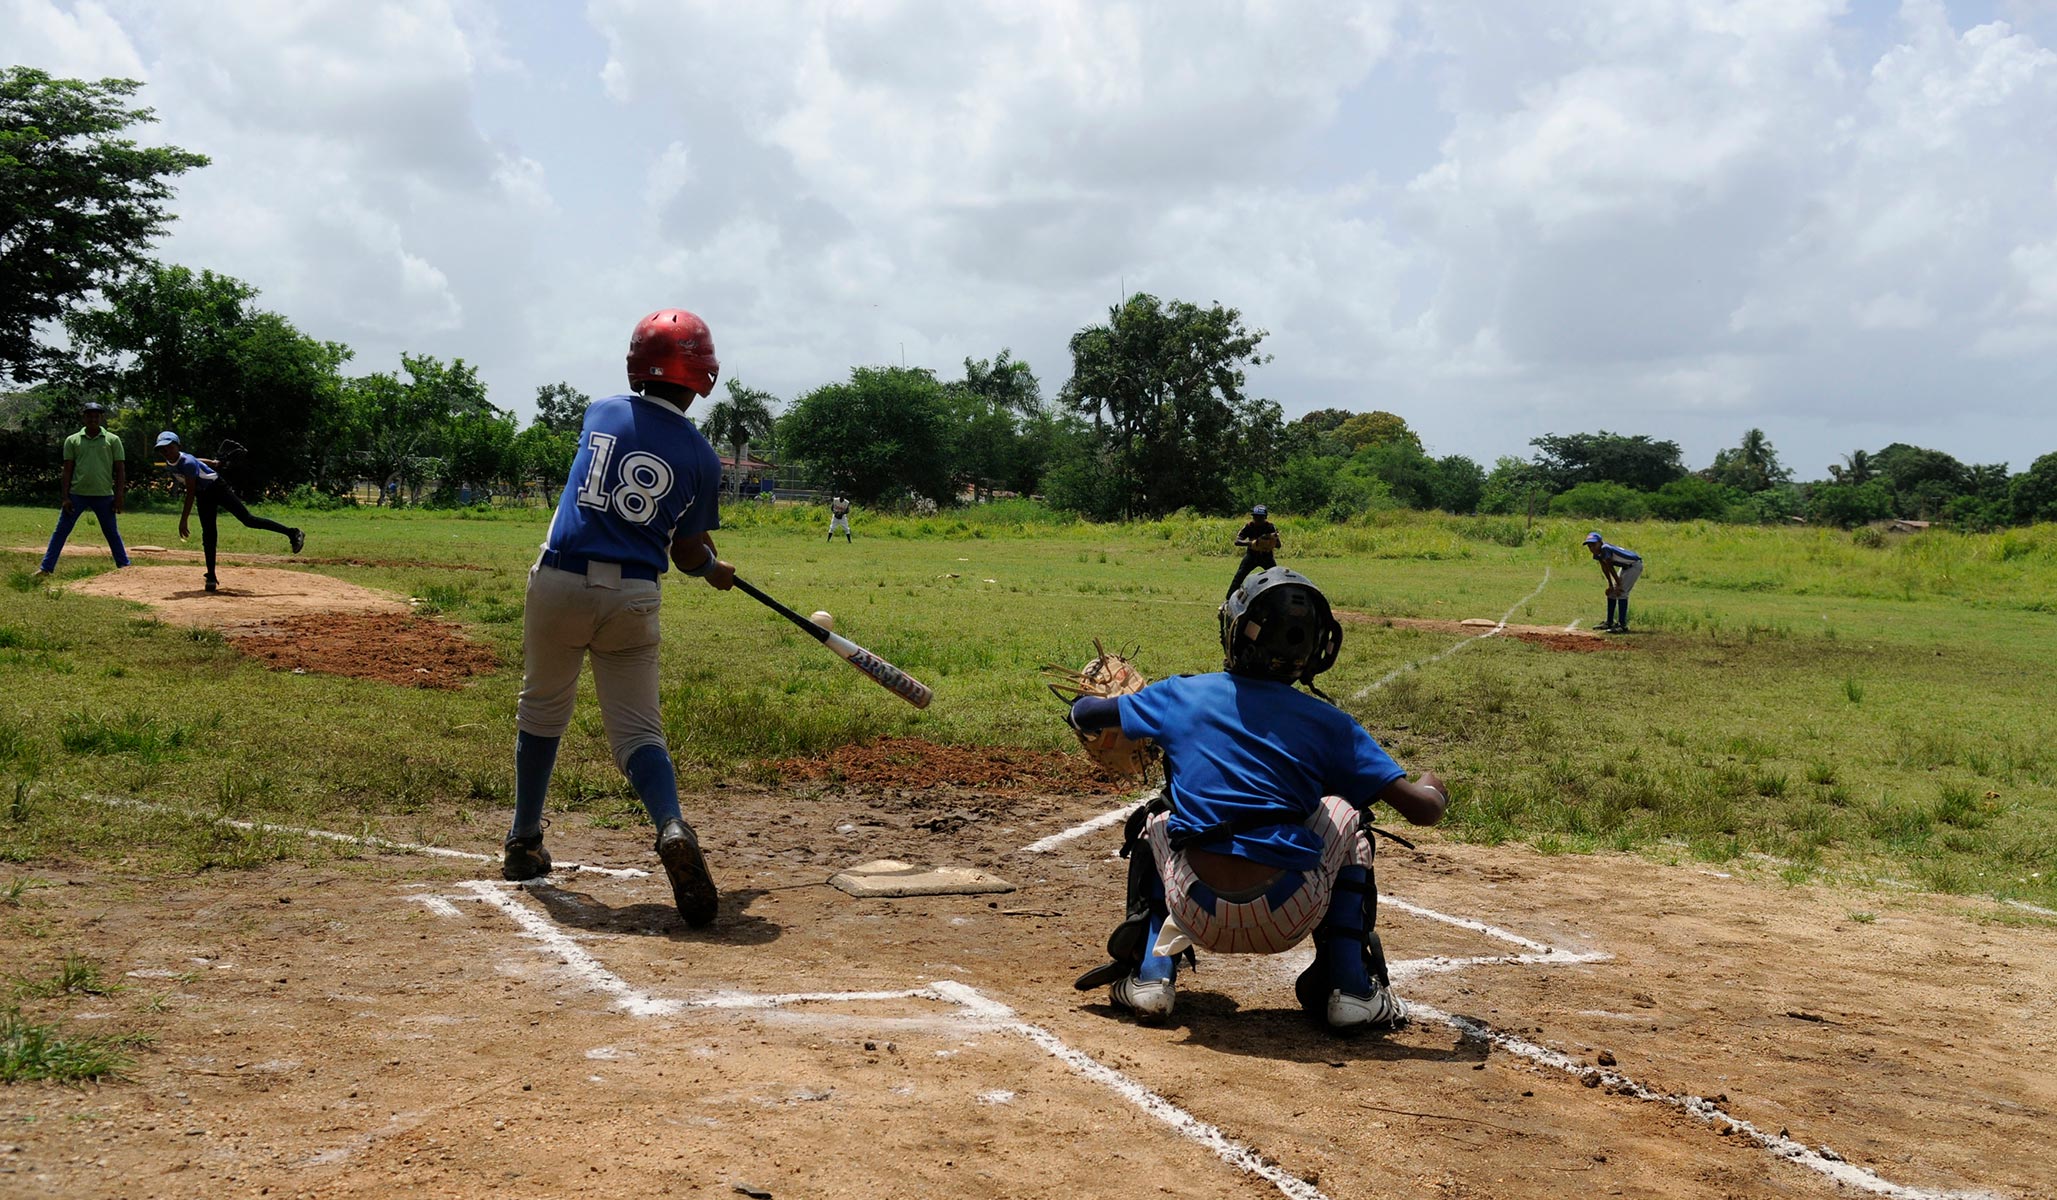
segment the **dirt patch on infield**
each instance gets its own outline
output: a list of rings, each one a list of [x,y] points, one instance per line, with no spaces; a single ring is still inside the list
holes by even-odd
[[[219,589],[211,593],[204,589],[203,573],[189,567],[139,566],[108,572],[67,586],[80,594],[114,597],[148,604],[161,619],[174,624],[222,629],[316,612],[408,613],[411,607],[403,597],[316,573],[222,564],[217,569]]]
[[[431,619],[395,614],[318,613],[281,619],[236,629],[230,643],[239,651],[279,670],[310,671],[380,681],[400,686],[449,689],[461,688],[472,676],[493,671],[499,663],[491,648],[470,641],[459,627]]]
[[[1628,643],[1588,630],[1569,630],[1561,627],[1509,624],[1499,629],[1497,636],[1507,637],[1561,652],[1596,652],[1628,649]],[[1479,619],[1465,621],[1438,619],[1395,617],[1336,609],[1337,620],[1348,623],[1375,625],[1399,629],[1476,637],[1485,636],[1494,632],[1497,622]]]
[[[188,567],[140,566],[111,571],[68,586],[83,594],[117,597],[147,604],[161,619],[174,624],[222,630],[236,649],[277,669],[368,679],[409,687],[458,688],[475,675],[495,670],[499,661],[491,648],[471,642],[458,626],[412,615],[411,605],[399,596],[313,572],[223,564],[218,568],[219,590],[207,593],[198,574]]]
[[[889,737],[862,744],[839,747],[822,755],[777,760],[769,764],[783,779],[838,782],[863,787],[920,788],[950,787],[1034,793],[1066,792],[1083,795],[1115,795],[1135,790],[1136,782],[1118,782],[1101,777],[1082,754],[1000,747],[946,746],[916,738]]]
[[[1952,897],[1805,887],[1622,855],[1566,856],[1425,840],[1419,851],[1380,849],[1381,932],[1418,1020],[1388,1036],[1336,1039],[1308,1025],[1292,998],[1300,956],[1201,955],[1167,1024],[1142,1028],[1069,981],[1097,961],[1123,895],[1116,828],[1039,856],[1018,848],[1111,806],[1104,797],[1010,802],[1008,828],[932,832],[918,823],[929,797],[844,794],[797,803],[792,790],[735,786],[684,799],[723,891],[720,920],[706,931],[682,927],[646,834],[560,812],[548,836],[558,858],[652,871],[632,879],[562,873],[521,892],[497,882],[497,819],[440,828],[473,862],[395,854],[151,878],[43,860],[19,910],[0,909],[0,953],[24,979],[49,979],[68,952],[83,955],[123,990],[27,1003],[73,1032],[146,1033],[129,1079],[86,1088],[17,1083],[0,1091],[0,1191],[10,1196],[580,1196],[739,1195],[738,1182],[778,1197],[1022,1196],[1259,1200],[1282,1191],[1242,1173],[1023,1037],[906,990],[943,979],[975,990],[1076,1052],[1182,1107],[1331,1200],[1369,1196],[1797,1198],[1857,1196],[1729,1128],[1622,1089],[1615,1074],[1666,1095],[1702,1095],[1732,1115],[1932,1197],[1964,1190],[2018,1199],[2054,1196],[2043,1133],[2057,1117],[2057,928],[2024,912]],[[834,870],[881,855],[982,866],[1021,884],[1008,895],[859,901],[821,885]],[[1542,1065],[1427,1014],[1435,1009],[1562,1056],[1572,1070]],[[1558,949],[1539,955],[1400,906],[1399,900],[1508,930]],[[686,999],[808,994],[818,998],[758,1008],[684,1007]],[[429,836],[408,818],[385,819],[388,836]],[[632,997],[676,1009],[638,1017]]]

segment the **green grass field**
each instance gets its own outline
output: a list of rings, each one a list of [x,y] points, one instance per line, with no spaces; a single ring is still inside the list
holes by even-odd
[[[1449,648],[1453,636],[1351,624],[1339,667],[1322,681],[1411,770],[1434,767],[1455,785],[1449,834],[1476,842],[1523,841],[1548,851],[1636,850],[1772,872],[1792,881],[1862,877],[2057,907],[2057,726],[2047,684],[2057,669],[2057,526],[1973,536],[1935,531],[1874,546],[1838,531],[1649,523],[1607,531],[1648,558],[1627,650],[1564,654],[1510,639],[1489,639],[1372,688],[1386,674]],[[53,586],[33,582],[34,555],[10,552],[0,564],[0,861],[22,877],[53,856],[190,871],[333,853],[292,838],[91,805],[81,795],[129,797],[206,811],[480,846],[497,836],[509,805],[523,577],[548,520],[545,511],[434,513],[412,510],[297,514],[313,556],[444,565],[311,568],[415,597],[499,649],[506,666],[461,692],[411,691],[371,682],[265,671],[213,635],[160,625],[136,606],[71,593],[62,584],[110,565],[88,521]],[[903,705],[742,595],[671,581],[664,612],[664,716],[689,789],[736,776],[771,782],[763,762],[888,733],[948,742],[1059,748],[1070,743],[1035,668],[1089,656],[1092,637],[1135,645],[1153,676],[1218,667],[1214,610],[1232,569],[1232,521],[1188,519],[1093,527],[1013,504],[925,519],[855,514],[856,544],[826,543],[820,510],[734,511],[720,545],[745,576],[799,610],[831,609],[842,632],[932,685],[937,699],[924,713]],[[1398,514],[1349,527],[1287,523],[1281,561],[1309,573],[1340,607],[1394,616],[1501,617],[1525,623],[1594,625],[1604,614],[1599,577],[1570,522]],[[567,740],[552,801],[558,819],[633,824],[641,812],[613,768],[590,700]],[[41,545],[53,513],[0,508],[0,545]],[[131,542],[175,545],[175,514],[133,513],[125,522]],[[278,539],[228,527],[223,551],[278,553]]]

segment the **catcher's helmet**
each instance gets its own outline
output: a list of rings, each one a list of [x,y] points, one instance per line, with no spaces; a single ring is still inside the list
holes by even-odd
[[[1325,597],[1309,579],[1287,568],[1273,567],[1249,576],[1222,604],[1219,615],[1225,669],[1235,673],[1310,684],[1314,677],[1335,665],[1343,634]]]
[[[712,392],[720,369],[708,325],[695,314],[678,308],[655,311],[641,320],[633,332],[627,358],[627,371],[631,386],[655,380],[680,385],[703,397]]]

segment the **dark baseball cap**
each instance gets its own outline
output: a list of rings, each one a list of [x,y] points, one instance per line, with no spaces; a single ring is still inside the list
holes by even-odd
[[[81,407],[81,412],[106,412],[105,407],[101,402],[88,400]]]

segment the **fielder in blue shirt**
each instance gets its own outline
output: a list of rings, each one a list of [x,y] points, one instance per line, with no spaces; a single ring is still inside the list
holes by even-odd
[[[1606,542],[1599,531],[1592,531],[1584,538],[1584,543],[1600,566],[1606,581],[1608,608],[1607,620],[1598,627],[1602,632],[1629,633],[1629,593],[1642,572],[1643,561],[1640,555],[1630,550]]]

